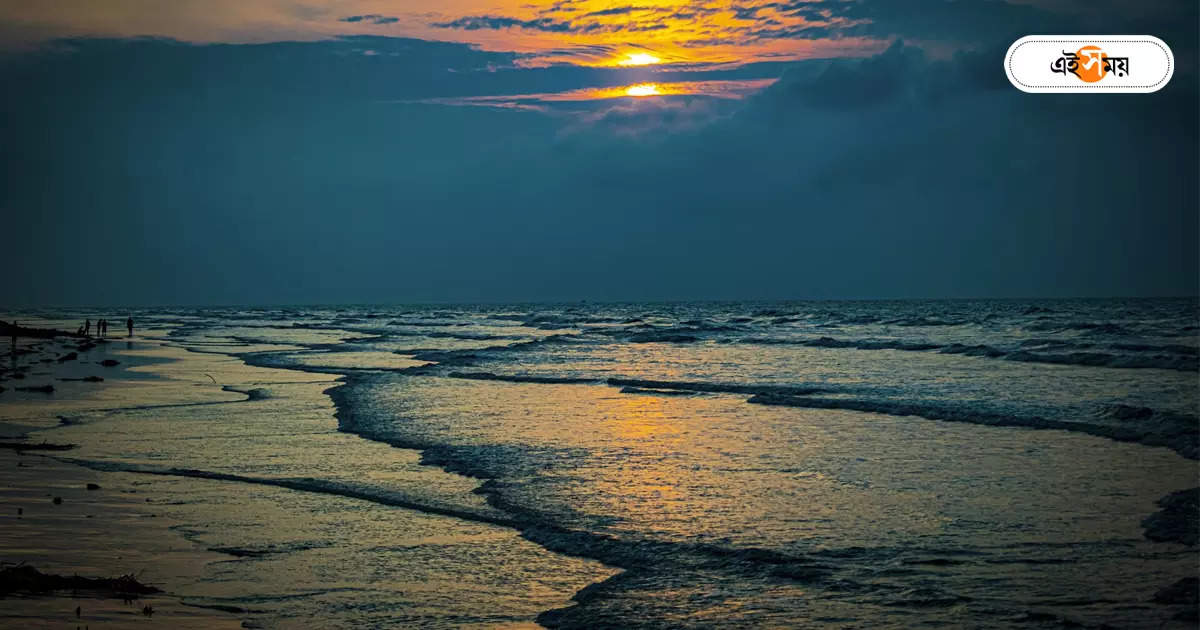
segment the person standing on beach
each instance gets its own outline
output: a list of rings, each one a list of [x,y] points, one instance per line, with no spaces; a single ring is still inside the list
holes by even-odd
[[[127,322],[128,336],[132,338],[133,330],[133,321],[131,317],[127,317]]]
[[[101,329],[101,337],[105,337],[107,333],[107,321],[108,320],[104,319],[100,321]]]
[[[84,328],[84,335],[86,336],[90,336],[91,324],[90,319],[86,319],[85,321]]]

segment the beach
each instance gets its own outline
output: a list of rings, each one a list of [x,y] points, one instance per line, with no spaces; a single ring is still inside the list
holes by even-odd
[[[290,599],[329,596],[370,608],[369,593],[382,588],[405,608],[386,610],[387,625],[440,624],[462,627],[530,627],[541,610],[567,605],[573,592],[614,572],[596,563],[558,559],[488,519],[504,519],[479,501],[480,517],[471,522],[392,506],[404,500],[380,495],[363,500],[344,497],[355,478],[402,479],[432,491],[469,492],[475,483],[418,464],[419,455],[340,433],[324,390],[334,384],[334,377],[250,367],[223,355],[190,352],[161,344],[153,330],[135,341],[111,340],[65,364],[41,360],[62,356],[79,342],[38,342],[18,363],[32,366],[20,382],[56,385],[54,394],[28,393],[3,400],[5,440],[76,445],[69,451],[0,451],[8,473],[0,504],[5,524],[0,545],[5,563],[23,562],[49,574],[113,577],[129,573],[166,592],[129,603],[87,594],[0,598],[0,619],[27,627],[59,627],[64,620],[97,627],[139,627],[151,621],[181,628],[261,627],[265,617],[269,627],[313,627],[303,605],[291,605]],[[348,464],[356,458],[370,464],[370,470],[340,470],[345,485],[312,485],[278,470],[269,475],[243,475],[265,460]],[[469,563],[505,564],[515,558],[556,569],[555,577],[504,575],[502,583],[478,579]],[[193,470],[173,470],[187,459],[186,453],[231,476],[225,480],[205,478]],[[345,576],[305,574],[315,555],[324,567],[345,570]],[[268,402],[263,387],[287,390],[289,403]],[[378,625],[380,621],[363,612],[339,623]],[[103,375],[104,382],[63,381],[81,375]],[[378,576],[360,576],[362,566],[374,566]],[[114,357],[121,364],[107,369],[98,363]],[[145,604],[154,607],[153,618],[141,614]],[[574,580],[567,591],[558,586],[562,580]],[[258,407],[216,412],[218,407]]]
[[[84,349],[79,339],[26,340],[5,367],[0,417],[3,450],[1,561],[63,576],[114,577],[129,574],[161,591],[130,602],[93,593],[18,594],[0,598],[0,620],[31,627],[58,627],[64,621],[100,628],[169,622],[173,627],[775,627],[1040,627],[1057,624],[1181,627],[1194,623],[1195,519],[1177,509],[1164,526],[1147,526],[1164,498],[1196,488],[1194,332],[1183,331],[1196,306],[1185,301],[1122,306],[1049,302],[1032,304],[835,304],[543,307],[366,307],[141,311],[145,329]],[[40,325],[69,329],[73,312],[21,313]]]

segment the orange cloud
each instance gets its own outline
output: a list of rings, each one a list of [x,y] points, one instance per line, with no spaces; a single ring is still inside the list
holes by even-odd
[[[305,41],[364,34],[472,43],[486,50],[524,53],[524,65],[536,66],[560,63],[613,67],[635,55],[645,55],[665,64],[730,63],[868,54],[881,48],[881,43],[869,38],[830,36],[857,23],[813,3],[811,11],[768,0],[719,1],[697,0],[563,0],[540,7],[525,0],[444,0],[424,2],[388,0],[346,0],[335,5],[289,0],[176,0],[166,4],[155,0],[57,0],[52,3],[0,3],[0,41],[8,47],[32,45],[55,38],[160,36],[191,42],[256,43],[287,40]]]

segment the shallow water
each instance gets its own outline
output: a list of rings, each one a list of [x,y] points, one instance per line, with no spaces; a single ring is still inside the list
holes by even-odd
[[[527,623],[591,581],[575,607],[537,617],[542,624],[574,627],[697,626],[795,627],[1051,626],[1073,623],[1160,628],[1182,610],[1150,601],[1158,589],[1197,572],[1195,548],[1145,540],[1140,523],[1168,492],[1196,486],[1200,308],[1195,300],[1136,300],[547,305],[166,310],[135,313],[135,320],[163,331],[166,343],[203,352],[193,360],[149,368],[168,376],[202,360],[254,365],[206,368],[252,400],[224,406],[121,411],[123,431],[99,418],[62,429],[83,443],[80,460],[205,487],[241,485],[283,504],[299,492],[317,505],[288,505],[290,528],[252,527],[190,517],[192,535],[217,547],[271,551],[231,563],[232,577],[301,603],[278,607],[214,586],[204,597],[259,612],[258,621],[287,626],[301,615],[355,621],[460,625]],[[398,588],[327,592],[320,583],[354,589],[405,573],[420,583],[445,583],[423,597]],[[453,606],[438,597],[474,580],[492,585]],[[425,512],[434,524],[397,523],[396,510]],[[446,528],[447,546],[411,534]],[[71,313],[43,312],[20,315],[67,321]],[[236,490],[210,502],[243,500]]]

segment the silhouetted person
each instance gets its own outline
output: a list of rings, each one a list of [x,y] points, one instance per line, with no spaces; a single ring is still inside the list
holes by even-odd
[[[107,333],[107,320],[103,318],[100,322],[100,328],[101,337],[105,337]]]
[[[84,326],[84,336],[90,336],[91,327],[91,323],[90,319],[86,319]]]
[[[133,326],[134,326],[132,318],[128,316],[127,321],[128,336],[132,338],[133,330]]]

